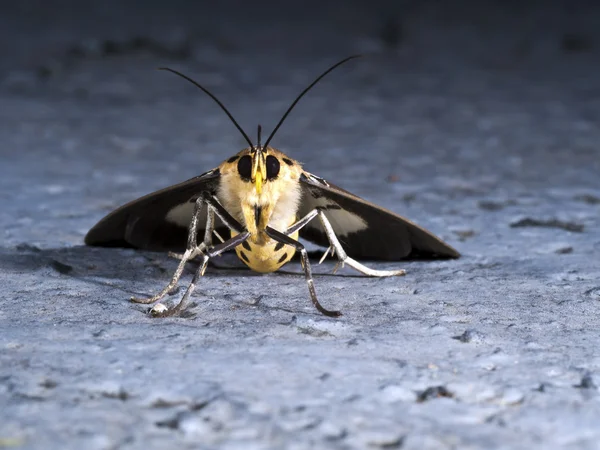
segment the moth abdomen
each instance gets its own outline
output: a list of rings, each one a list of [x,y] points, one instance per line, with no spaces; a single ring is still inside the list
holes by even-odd
[[[263,243],[258,243],[251,238],[246,241],[235,249],[238,258],[243,262],[251,269],[260,273],[266,273],[275,272],[292,259],[296,251],[293,247],[286,246],[273,240],[266,235]],[[298,232],[289,236],[295,239],[298,238]],[[232,231],[232,237],[236,235]]]

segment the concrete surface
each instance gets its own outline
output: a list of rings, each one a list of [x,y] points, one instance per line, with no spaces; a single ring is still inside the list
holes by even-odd
[[[330,2],[310,2],[287,8],[275,3],[222,3],[219,8],[185,1],[140,5],[113,1],[92,3],[22,1],[3,5],[0,21],[0,135],[2,162],[0,169],[0,447],[27,449],[85,449],[221,448],[232,449],[378,448],[383,449],[600,448],[600,342],[600,128],[600,12],[593,2],[452,2],[353,2],[340,11]],[[153,68],[166,65],[183,70],[213,90],[252,135],[259,120],[268,131],[296,94],[330,63],[356,51],[368,55],[326,78],[298,107],[272,143],[318,175],[408,217],[441,236],[463,253],[461,260],[373,264],[377,268],[405,267],[408,276],[394,279],[357,278],[349,269],[330,277],[333,261],[317,267],[316,286],[323,306],[344,311],[342,319],[327,319],[312,309],[298,262],[288,265],[283,273],[255,275],[226,258],[200,282],[187,317],[153,320],[126,300],[133,294],[154,293],[165,284],[177,263],[165,255],[131,250],[83,247],[82,237],[99,218],[126,201],[204,172],[239,150],[244,142],[216,105],[185,82]]]

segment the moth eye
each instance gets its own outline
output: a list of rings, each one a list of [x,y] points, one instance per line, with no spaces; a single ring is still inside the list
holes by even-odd
[[[252,164],[252,160],[250,156],[249,155],[245,155],[240,158],[238,162],[238,172],[241,177],[245,180],[250,180],[251,176]]]
[[[271,180],[277,177],[279,173],[280,169],[280,165],[279,160],[275,157],[271,155],[268,155],[266,159],[266,163],[267,179]]]

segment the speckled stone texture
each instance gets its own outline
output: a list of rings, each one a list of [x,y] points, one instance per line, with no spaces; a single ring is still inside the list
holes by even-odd
[[[174,0],[169,2],[15,2],[0,13],[0,197],[0,447],[24,449],[324,449],[493,449],[592,449],[600,447],[600,128],[600,9],[591,2],[368,2],[305,2],[301,4],[223,2],[218,7]],[[213,90],[252,135],[259,121],[268,132],[297,93],[328,65],[354,52],[367,54],[326,78],[294,111],[272,143],[317,175],[414,220],[454,245],[464,255],[460,260],[372,263],[373,268],[406,268],[406,277],[379,279],[360,277],[347,268],[332,276],[333,260],[315,267],[317,291],[324,306],[345,312],[341,319],[328,319],[313,310],[298,261],[276,274],[255,275],[227,256],[201,280],[185,317],[155,320],[127,298],[156,292],[168,281],[178,262],[161,253],[83,247],[83,235],[106,213],[127,201],[209,170],[245,146],[242,137],[209,99],[184,81],[152,69],[166,65],[186,72]],[[191,279],[193,265],[184,276],[183,285]]]

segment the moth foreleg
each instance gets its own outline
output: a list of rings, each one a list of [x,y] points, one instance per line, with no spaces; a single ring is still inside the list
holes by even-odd
[[[173,309],[167,309],[164,305],[160,304],[155,305],[150,311],[150,314],[155,317],[165,317],[175,315],[184,309],[186,306],[190,297],[194,290],[199,278],[204,275],[209,259],[234,248],[244,242],[250,235],[249,231],[244,231],[225,242],[208,248],[202,253],[202,260],[199,267],[196,272],[185,293],[178,304]]]
[[[285,233],[280,232],[268,226],[265,229],[266,234],[274,240],[278,242],[292,246],[301,254],[301,263],[304,270],[309,291],[312,302],[316,309],[323,314],[332,317],[337,317],[341,315],[341,311],[334,311],[328,310],[321,306],[317,298],[313,280],[311,266],[308,258],[308,254],[304,246],[299,242],[291,238]]]

